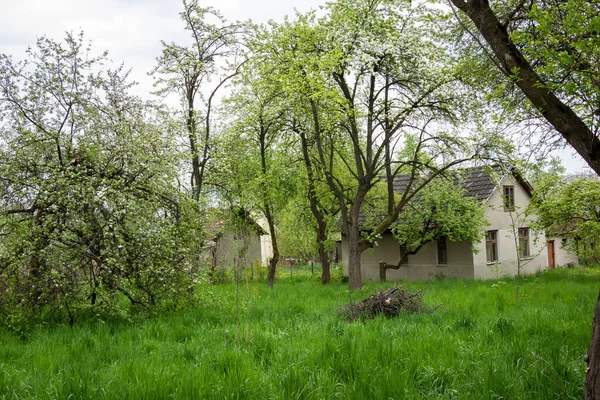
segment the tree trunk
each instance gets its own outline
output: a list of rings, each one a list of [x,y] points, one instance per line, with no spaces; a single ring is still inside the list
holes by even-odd
[[[200,159],[197,146],[197,138],[194,105],[192,94],[188,94],[188,113],[186,122],[190,144],[192,163],[192,174],[191,178],[192,192],[192,197],[195,201],[199,200],[201,187],[200,164]]]
[[[362,288],[361,263],[361,254],[362,252],[359,244],[360,240],[360,231],[358,226],[350,226],[348,238],[349,242],[348,274],[349,278],[349,290],[357,290]]]
[[[600,140],[568,105],[564,104],[547,86],[521,52],[515,45],[509,35],[506,26],[501,23],[491,8],[487,0],[451,0],[453,4],[467,14],[473,22],[492,50],[505,75],[511,78],[543,116],[581,156],[594,171],[600,175]]]
[[[326,252],[325,245],[327,238],[327,227],[322,205],[317,195],[315,187],[316,180],[313,169],[313,164],[309,152],[309,147],[307,137],[301,129],[299,132],[301,140],[302,150],[304,163],[307,171],[308,183],[308,195],[311,211],[317,223],[316,232],[316,237],[319,259],[322,266],[322,283],[326,284],[330,283],[330,266],[329,259]],[[320,121],[317,106],[315,101],[311,99],[311,107],[315,132],[315,136],[320,136]]]
[[[387,279],[386,272],[389,269],[399,270],[402,265],[402,260],[400,260],[397,265],[391,264],[389,264],[385,262],[380,262],[379,264],[379,268],[380,282],[386,282]]]
[[[323,284],[330,284],[330,265],[329,258],[324,245],[324,240],[318,240],[318,249],[319,259],[321,263],[322,267],[322,276],[321,276]]]
[[[274,285],[276,268],[280,256],[277,244],[275,235],[274,228],[270,222],[269,224],[269,228],[272,229],[271,237],[273,249],[273,256],[269,262],[269,266],[267,282],[269,288],[272,289]]]
[[[267,220],[273,253],[273,256],[269,262],[269,266],[268,275],[267,281],[268,287],[272,289],[274,284],[275,278],[276,267],[279,260],[280,254],[278,249],[278,245],[277,240],[273,215],[271,208],[267,202],[267,200],[265,200],[264,207],[265,216]],[[267,199],[266,191],[265,187],[265,199]],[[263,157],[263,169],[264,167],[264,159]]]
[[[600,293],[599,293],[594,316],[591,340],[588,354],[586,358],[588,365],[586,373],[585,388],[585,400],[593,400],[600,399]]]

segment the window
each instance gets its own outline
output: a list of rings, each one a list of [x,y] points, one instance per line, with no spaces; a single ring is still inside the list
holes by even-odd
[[[519,228],[519,257],[522,258],[530,257],[530,247],[529,228]]]
[[[408,263],[408,251],[406,245],[404,245],[400,244],[399,248],[400,256],[400,264],[404,264]]]
[[[486,239],[486,252],[487,262],[489,263],[498,261],[498,244],[497,237],[498,231],[488,231]]]
[[[438,264],[447,264],[447,246],[446,237],[441,237],[437,240],[438,258]]]
[[[512,186],[503,186],[504,209],[506,211],[514,211],[515,207],[514,194],[514,187]]]

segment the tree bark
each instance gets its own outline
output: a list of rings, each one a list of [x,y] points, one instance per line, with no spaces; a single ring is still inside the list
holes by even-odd
[[[588,366],[586,371],[585,388],[585,400],[591,400],[600,399],[600,293],[599,293],[594,315],[591,340],[589,350],[586,359]]]
[[[269,262],[269,268],[267,281],[268,287],[272,289],[274,284],[276,268],[279,258],[280,254],[279,253],[275,231],[275,227],[273,221],[272,215],[269,207],[267,206],[265,212],[269,228],[272,246],[273,248],[273,256]]]
[[[360,232],[357,226],[350,226],[349,245],[348,271],[349,283],[349,290],[357,290],[362,288],[361,263],[361,251],[359,243],[360,239]]]
[[[316,222],[316,240],[318,249],[318,253],[322,268],[322,283],[326,284],[330,283],[330,266],[329,259],[325,247],[325,243],[327,239],[327,228],[324,214],[318,197],[316,192],[314,171],[308,148],[308,141],[304,132],[300,131],[302,150],[304,163],[307,171],[308,183],[308,196],[311,210]],[[315,102],[311,100],[315,130],[318,136],[320,130],[317,112]]]
[[[262,183],[263,206],[265,217],[267,220],[273,251],[273,256],[269,263],[268,277],[267,280],[268,287],[272,289],[274,284],[276,268],[280,256],[278,248],[277,239],[275,229],[274,219],[268,187],[265,179]],[[260,123],[260,131],[259,140],[260,150],[261,172],[264,178],[266,178],[268,173],[267,164],[267,140],[268,130],[261,118]]]
[[[396,270],[400,269],[400,268],[402,264],[402,260],[400,260],[398,264],[394,265],[395,264],[389,264],[385,262],[380,262],[379,264],[380,282],[386,282],[387,279],[386,274],[387,269],[392,269]]]
[[[196,124],[194,106],[194,101],[192,91],[188,95],[188,114],[186,122],[190,144],[192,163],[192,173],[191,178],[192,194],[192,198],[197,201],[199,200],[201,184],[200,165],[200,159],[197,146],[197,139]]]
[[[326,236],[325,230],[318,226],[317,231],[318,252],[319,258],[322,268],[322,274],[321,279],[323,284],[330,284],[330,262],[329,257],[325,248],[325,244]]]
[[[451,0],[454,5],[467,14],[492,50],[504,74],[511,78],[543,116],[581,156],[594,171],[600,175],[600,140],[568,105],[564,104],[547,86],[511,39],[507,29],[498,19],[491,8],[487,0]]]

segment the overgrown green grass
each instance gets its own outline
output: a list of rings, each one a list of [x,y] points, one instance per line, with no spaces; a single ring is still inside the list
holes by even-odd
[[[96,323],[38,328],[22,339],[0,328],[0,398],[12,399],[25,398],[212,399],[331,399],[405,399],[409,398],[512,399],[581,398],[585,372],[583,357],[588,348],[594,307],[600,281],[600,276],[594,268],[552,271],[524,278],[519,299],[515,298],[515,281],[510,279],[495,281],[449,280],[403,283],[411,290],[424,290],[427,304],[439,307],[432,313],[349,323],[336,314],[337,307],[394,284],[367,284],[362,293],[349,293],[346,286],[338,282],[324,287],[308,271],[282,272],[272,292],[262,283],[227,284],[198,288],[206,294],[204,304],[173,314],[135,320],[129,323]]]

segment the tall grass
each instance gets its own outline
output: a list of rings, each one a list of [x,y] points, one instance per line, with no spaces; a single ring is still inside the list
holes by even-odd
[[[338,282],[323,287],[308,271],[284,271],[272,292],[262,283],[242,281],[238,285],[238,302],[235,282],[197,289],[210,294],[203,304],[172,314],[118,323],[104,322],[37,328],[23,339],[0,329],[0,398],[78,399],[87,398],[133,399],[199,398],[214,399],[366,399],[447,398],[474,399],[527,398],[534,399],[581,398],[585,369],[582,357],[587,351],[600,276],[595,269],[548,271],[523,279],[519,297],[515,298],[515,281],[511,279],[491,281],[451,280],[403,283],[411,290],[424,290],[427,304],[439,307],[431,313],[348,323],[337,314],[337,307],[394,284],[370,283],[362,292],[348,292],[346,286]]]

